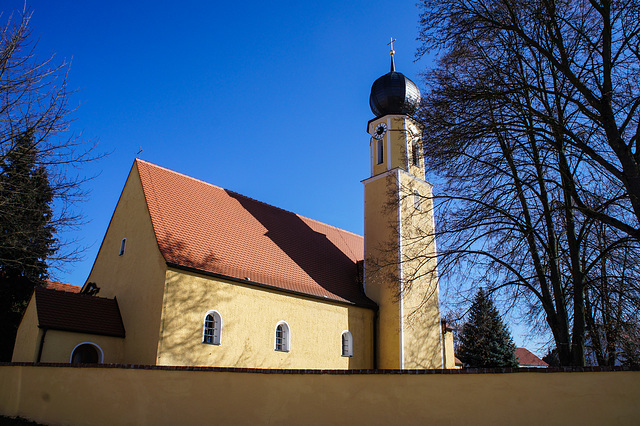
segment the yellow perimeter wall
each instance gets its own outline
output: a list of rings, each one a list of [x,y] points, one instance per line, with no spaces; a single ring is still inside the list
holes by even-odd
[[[17,416],[49,424],[96,425],[131,424],[140,425],[211,424],[378,424],[637,424],[640,414],[640,371],[572,373],[441,374],[291,374],[232,372],[148,370],[120,368],[86,368],[31,366],[0,366],[0,415]]]

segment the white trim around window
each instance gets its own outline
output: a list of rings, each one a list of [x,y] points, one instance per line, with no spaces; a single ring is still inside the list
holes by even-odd
[[[347,330],[343,330],[341,337],[341,356],[346,357],[353,357],[353,339],[352,334]]]
[[[104,353],[101,347],[95,343],[91,342],[82,342],[75,346],[71,352],[70,361],[68,362],[73,363],[74,363],[74,356],[76,352],[76,350],[84,346],[89,346],[93,347],[96,351],[98,356],[98,361],[96,362],[100,364],[104,362]],[[86,362],[80,361],[76,361],[76,363],[84,363]]]
[[[222,318],[218,311],[214,310],[209,310],[205,315],[203,323],[202,344],[221,345],[222,324],[223,326]]]
[[[274,350],[281,352],[290,352],[291,344],[291,334],[289,325],[284,321],[279,321],[276,326],[275,331],[275,339]]]

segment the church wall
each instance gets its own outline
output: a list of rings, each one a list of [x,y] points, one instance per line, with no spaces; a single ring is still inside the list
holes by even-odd
[[[378,368],[401,368],[400,351],[400,308],[398,302],[398,255],[397,212],[393,204],[389,204],[389,199],[394,199],[397,192],[395,172],[366,180],[365,185],[365,271],[366,294],[379,305],[378,321],[377,358]]]
[[[401,199],[402,263],[403,288],[402,292],[405,368],[437,368],[443,365],[442,341],[440,320],[438,279],[436,267],[436,246],[433,234],[434,223],[431,188],[429,184],[406,173],[399,172]],[[418,191],[420,196],[418,206],[413,191]]]
[[[79,333],[54,330],[48,330],[45,336],[45,340],[40,362],[47,363],[66,363],[70,362],[73,351],[77,346],[83,343],[90,343],[99,347],[103,357],[102,363],[119,363],[123,358],[124,339],[117,337],[96,335],[84,333]]]
[[[326,302],[309,298],[169,268],[166,277],[161,336],[158,352],[158,365],[190,365],[268,368],[306,368],[354,369],[373,368],[373,310],[338,303]],[[203,325],[206,313],[214,309],[222,318],[221,345],[203,344]],[[275,330],[279,321],[286,321],[290,329],[290,352],[275,351]],[[341,357],[341,335],[344,330],[350,331],[353,337],[353,357]]]
[[[34,293],[32,295],[17,332],[12,358],[12,362],[33,362],[37,361],[37,355],[39,346],[40,338],[42,332],[38,327],[38,323],[37,312]]]
[[[116,297],[125,327],[126,335],[121,362],[141,364],[156,364],[157,350],[166,264],[158,248],[144,196],[137,166],[134,164],[117,205],[89,277],[87,281],[96,283],[100,288],[99,297]],[[125,253],[120,255],[122,238],[126,238]]]
[[[5,366],[0,366],[0,415],[19,416],[45,424],[100,425],[128,424],[143,425],[209,424],[343,424],[476,424],[487,425],[504,424],[533,425],[548,424],[567,425],[637,424],[640,413],[640,371],[582,372],[519,372],[499,374],[308,374],[285,374],[269,372],[192,371],[151,370],[126,368],[83,368],[40,366]]]

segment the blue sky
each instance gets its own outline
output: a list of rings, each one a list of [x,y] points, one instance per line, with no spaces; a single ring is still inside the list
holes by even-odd
[[[52,278],[81,286],[87,277],[135,156],[142,149],[140,158],[294,212],[361,234],[363,230],[363,188],[360,181],[369,176],[367,121],[373,117],[367,102],[372,82],[389,70],[388,38],[394,36],[397,68],[418,83],[418,72],[429,64],[414,62],[419,12],[414,0],[330,2],[257,2],[93,1],[35,0],[26,2],[33,13],[31,28],[38,42],[36,52],[42,59],[54,53],[58,61],[70,61],[69,86],[77,91],[70,104],[78,106],[72,130],[98,142],[98,149],[111,155],[80,170],[85,176],[99,175],[87,184],[89,199],[79,206],[88,222],[75,234],[66,234],[64,238],[79,238],[79,243],[86,247],[85,260],[66,267],[67,271],[52,271]],[[4,16],[23,7],[23,0],[3,0]]]

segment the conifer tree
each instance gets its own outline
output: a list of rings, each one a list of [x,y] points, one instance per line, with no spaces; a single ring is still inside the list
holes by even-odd
[[[37,151],[31,135],[23,134],[14,141],[14,146],[0,162],[0,324],[0,361],[10,361],[14,340],[22,314],[28,302],[34,286],[43,284],[47,276],[47,258],[56,251],[55,228],[52,221],[52,209],[53,191],[50,185],[45,168],[37,165]]]
[[[517,367],[518,363],[515,354],[515,345],[507,327],[503,323],[498,312],[491,299],[481,288],[478,292],[470,310],[469,320],[464,324],[460,338],[460,346],[458,356],[463,363],[471,367],[483,368],[502,367]]]

